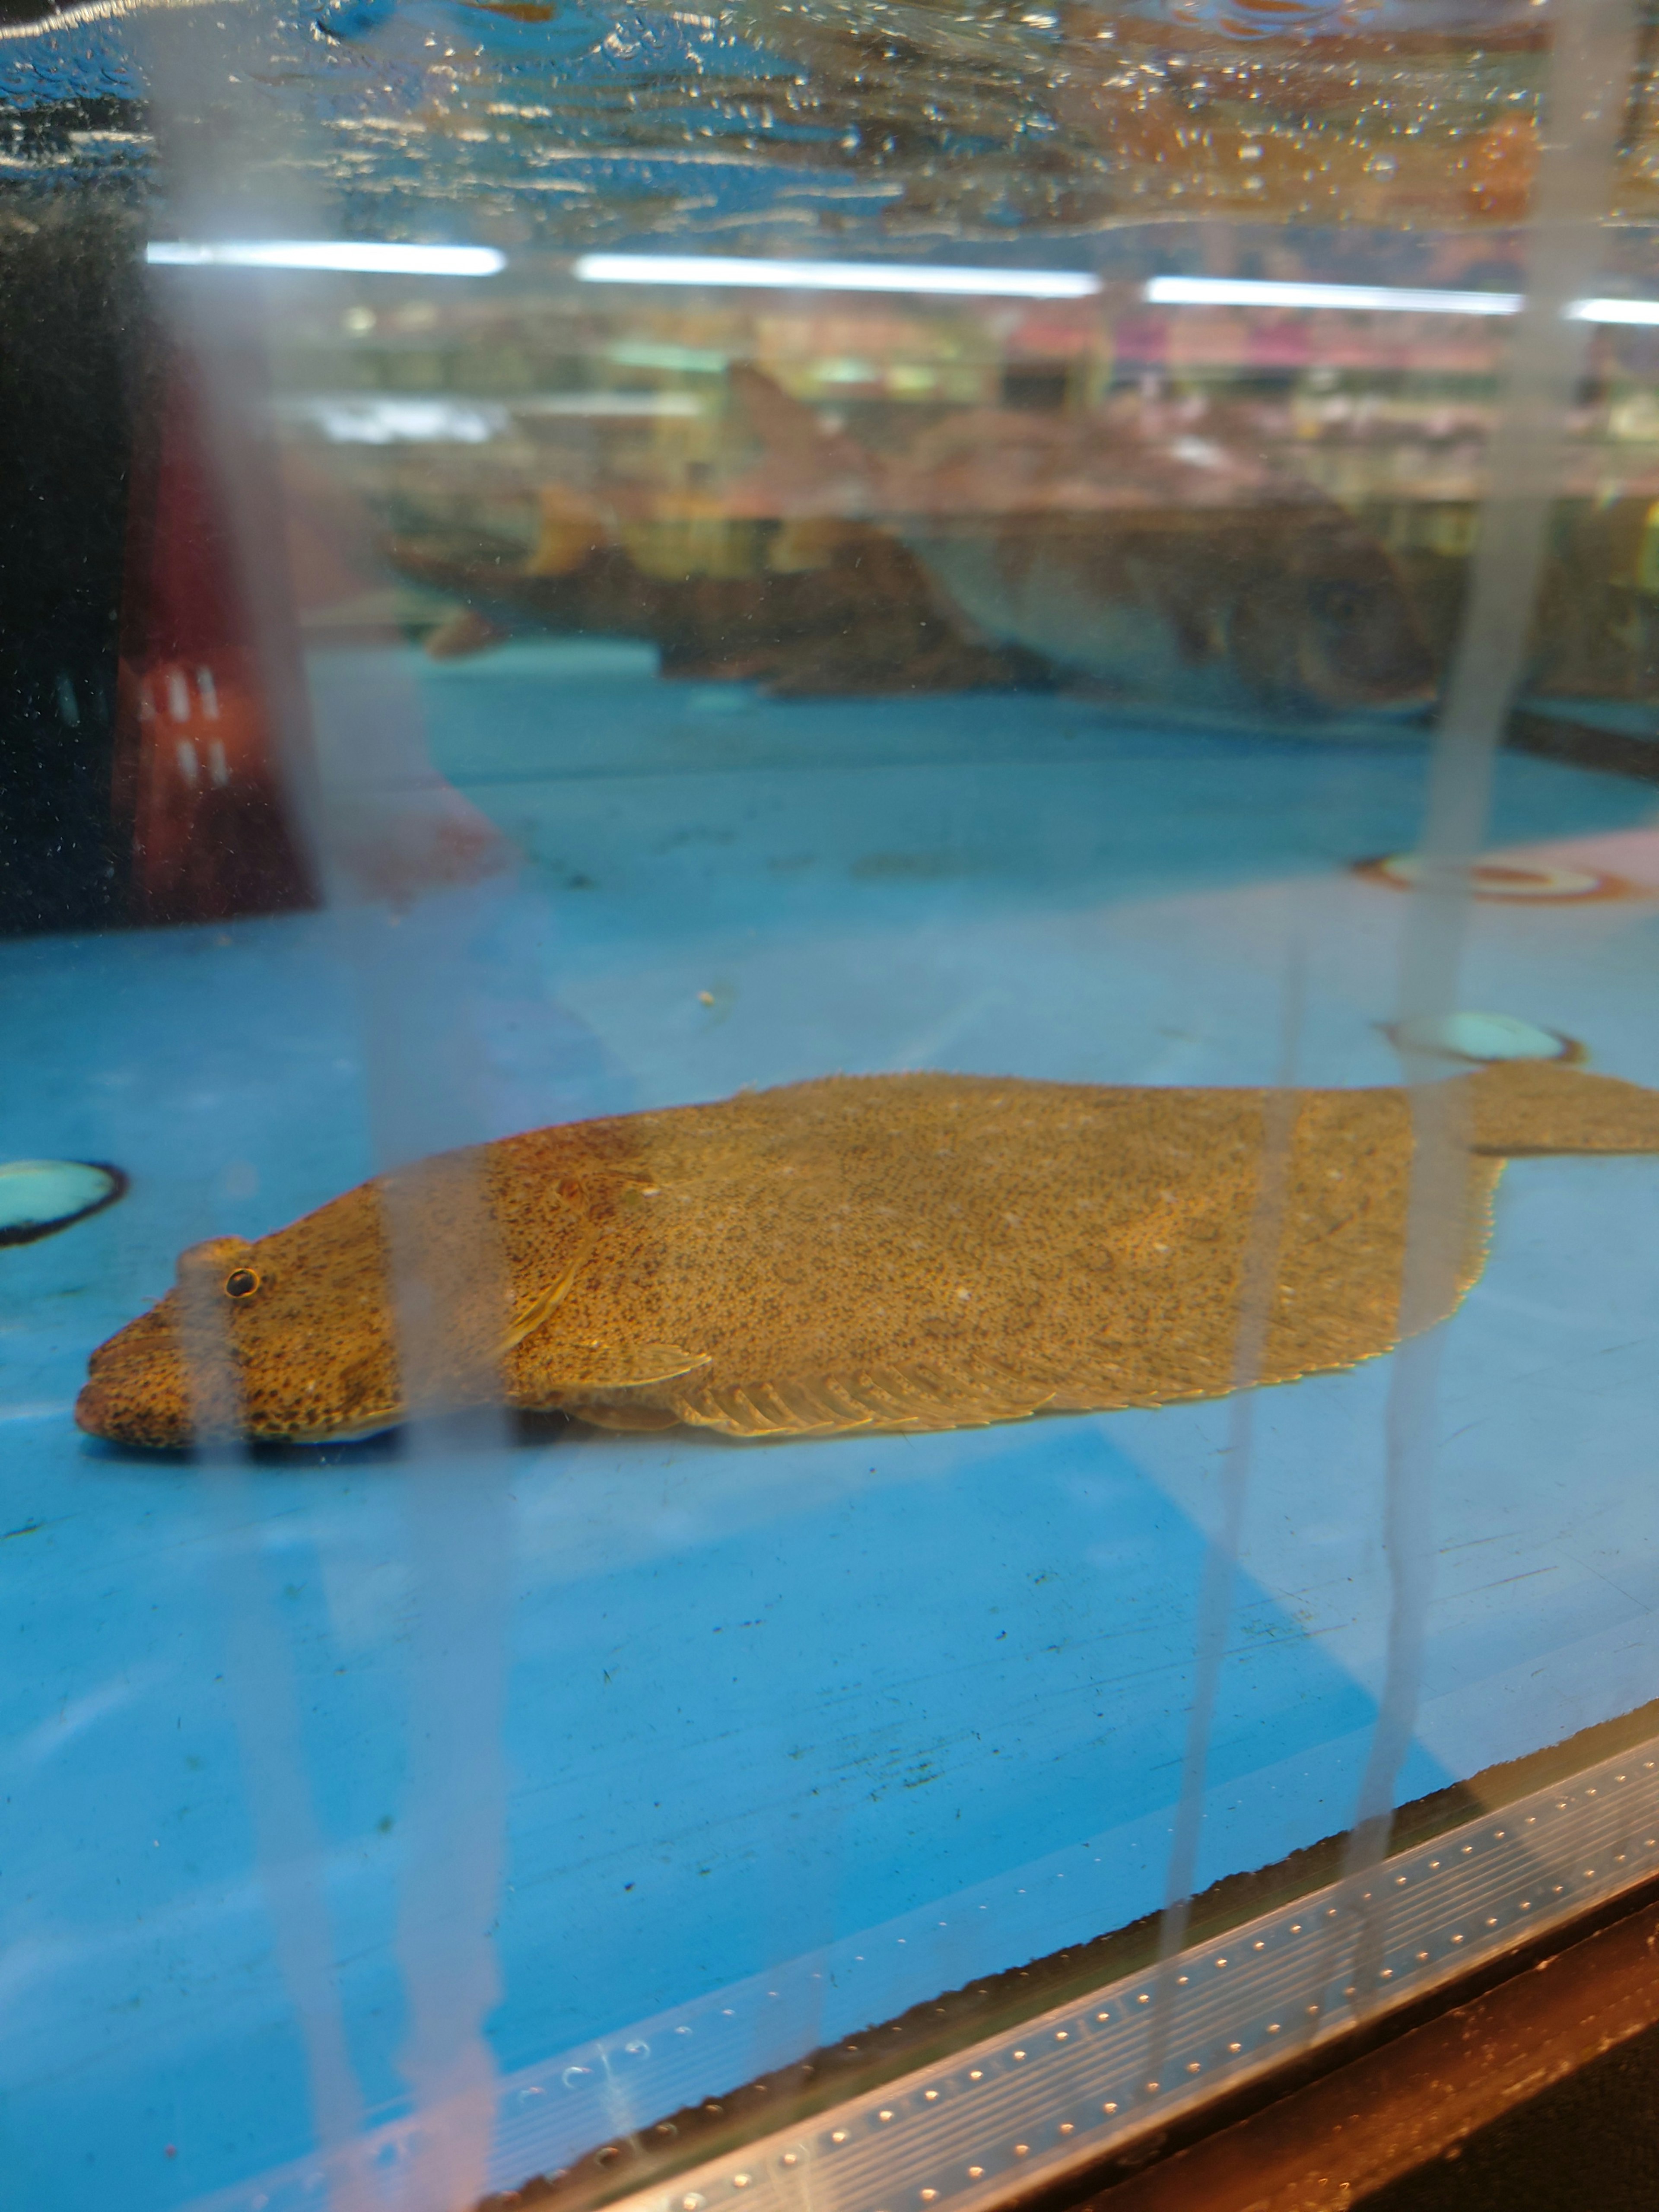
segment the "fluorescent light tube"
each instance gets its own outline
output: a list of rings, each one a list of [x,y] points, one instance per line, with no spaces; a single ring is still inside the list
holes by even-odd
[[[1508,316],[1519,312],[1522,295],[1507,293],[1207,277],[1159,276],[1146,283],[1144,295],[1148,303],[1160,305],[1231,305],[1356,311],[1430,313]]]
[[[146,248],[146,262],[153,266],[224,267],[420,276],[474,276],[495,274],[506,265],[506,255],[494,247],[416,245],[380,241],[299,240],[152,242]]]
[[[599,392],[519,396],[507,401],[445,395],[416,396],[374,393],[311,395],[277,400],[274,410],[283,421],[309,424],[331,442],[378,445],[441,442],[479,444],[508,434],[514,417],[529,416],[632,419],[695,418],[703,411],[696,396],[679,392]]]
[[[1587,299],[1576,303],[1570,312],[1572,318],[1596,323],[1654,325],[1659,324],[1659,302],[1607,297]]]
[[[430,398],[347,395],[298,399],[279,403],[277,411],[285,420],[306,422],[319,430],[329,442],[380,446],[404,443],[437,443],[484,444],[510,429],[508,411],[498,404]]]
[[[1100,292],[1100,279],[1086,272],[963,267],[874,262],[859,263],[731,257],[594,253],[578,258],[574,273],[583,282],[1066,299],[1087,298]]]
[[[1369,312],[1395,312],[1505,316],[1518,313],[1523,303],[1522,295],[1500,292],[1344,285],[1297,282],[1174,276],[1150,279],[1144,289],[1144,298],[1154,305],[1230,305]],[[1566,311],[1571,319],[1604,324],[1659,325],[1659,302],[1598,296],[1577,301]]]

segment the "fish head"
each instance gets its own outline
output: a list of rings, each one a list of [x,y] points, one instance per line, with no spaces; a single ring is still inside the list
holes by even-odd
[[[171,1292],[94,1352],[89,1361],[88,1379],[76,1401],[75,1419],[82,1431],[109,1441],[161,1449],[186,1445],[192,1435],[190,1378],[178,1325],[176,1293]]]
[[[94,1351],[75,1413],[82,1430],[113,1443],[150,1448],[184,1447],[204,1433],[241,1433],[252,1440],[309,1443],[348,1439],[391,1426],[403,1416],[394,1316],[377,1189],[368,1184],[300,1221],[256,1242],[222,1237],[193,1246],[180,1255],[173,1286],[162,1299]]]
[[[1304,715],[1427,708],[1435,695],[1436,666],[1425,631],[1401,573],[1383,546],[1349,519],[1291,508],[1272,550],[1232,603],[1226,643],[1237,672],[1261,703],[1273,711]]]

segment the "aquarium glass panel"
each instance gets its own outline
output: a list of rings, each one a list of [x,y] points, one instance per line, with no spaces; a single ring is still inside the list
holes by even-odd
[[[59,2212],[460,2212],[479,2204],[963,2212],[1142,2148],[1177,2118],[1626,1889],[1659,1858],[1654,1254],[1659,1248],[1659,262],[1648,13],[1616,0],[1181,0],[1181,5],[483,0],[141,1],[33,15],[0,0],[0,1586],[4,1591],[3,2163],[19,2201]]]

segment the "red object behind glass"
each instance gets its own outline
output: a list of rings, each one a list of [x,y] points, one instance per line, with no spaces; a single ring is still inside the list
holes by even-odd
[[[149,923],[202,921],[313,905],[314,891],[295,823],[295,811],[227,512],[227,492],[211,463],[205,410],[187,367],[176,362],[160,382],[161,407],[151,465],[133,485],[124,582],[114,787],[115,813],[131,827],[133,918]]]

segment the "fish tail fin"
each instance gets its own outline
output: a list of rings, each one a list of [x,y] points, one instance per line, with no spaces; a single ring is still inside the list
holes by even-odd
[[[1469,1079],[1474,1099],[1473,1150],[1508,1158],[1525,1155],[1659,1152],[1659,1092],[1633,1083],[1555,1063],[1513,1061],[1492,1066]]]

